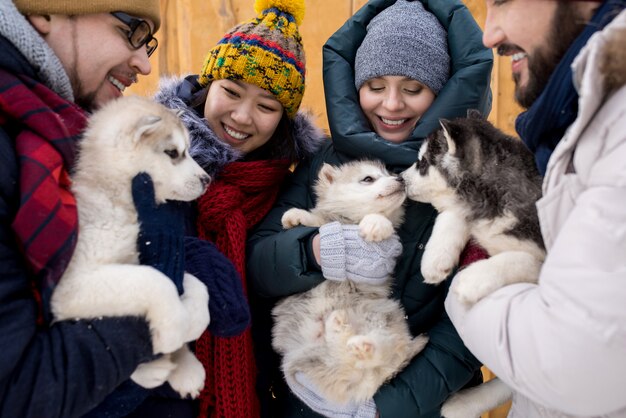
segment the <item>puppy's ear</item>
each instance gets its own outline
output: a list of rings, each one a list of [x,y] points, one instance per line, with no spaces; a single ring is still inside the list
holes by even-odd
[[[139,142],[143,138],[149,137],[153,134],[158,131],[162,118],[158,116],[154,115],[148,115],[140,118],[137,122],[133,128],[133,136],[135,143]]]
[[[337,172],[336,168],[328,163],[324,163],[319,172],[318,176],[319,182],[328,185],[333,183]]]
[[[478,109],[468,109],[467,112],[467,118],[474,119],[485,119]]]
[[[454,138],[454,127],[453,123],[448,120],[444,119],[440,119],[440,125],[442,126],[443,132],[448,148],[448,154],[454,155],[456,151],[456,144]]]

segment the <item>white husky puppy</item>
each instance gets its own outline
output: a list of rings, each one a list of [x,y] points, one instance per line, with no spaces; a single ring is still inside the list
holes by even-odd
[[[342,282],[327,280],[309,291],[285,298],[274,308],[273,347],[283,356],[282,367],[286,379],[294,381],[296,372],[303,372],[316,386],[324,398],[337,403],[361,402],[371,398],[379,387],[404,367],[425,345],[428,339],[424,336],[413,337],[408,329],[403,308],[397,301],[389,297],[391,281],[390,276],[384,284],[376,285],[352,282],[348,280]],[[326,164],[321,168],[315,188],[318,204],[310,211],[293,208],[284,213],[282,220],[283,226],[287,229],[297,225],[318,226],[334,221],[349,224],[358,224],[360,236],[365,240],[378,241],[389,238],[403,219],[405,194],[403,182],[396,176],[389,174],[381,162],[357,161],[337,167]]]
[[[451,289],[462,302],[472,304],[505,285],[521,282],[536,282],[545,254],[535,203],[541,194],[541,179],[536,168],[533,155],[522,142],[499,131],[476,111],[470,111],[467,118],[441,121],[442,128],[429,136],[422,146],[416,163],[401,174],[406,184],[408,197],[414,200],[432,204],[439,212],[432,235],[425,249],[421,269],[426,282],[435,284],[445,280],[458,263],[460,254],[470,238],[474,238],[489,254],[490,258],[473,263],[459,272]],[[502,403],[511,396],[510,389],[497,378],[487,383],[455,394],[442,408],[444,418],[459,418],[476,417]]]
[[[55,320],[109,316],[140,316],[146,318],[150,328],[154,353],[167,353],[162,358],[140,365],[131,378],[143,387],[155,387],[166,381],[183,396],[196,396],[203,387],[205,374],[203,367],[183,343],[197,339],[209,324],[207,288],[197,278],[186,273],[184,277],[184,294],[179,296],[176,287],[168,277],[152,267],[139,265],[137,245],[139,226],[131,190],[132,179],[140,172],[148,173],[153,180],[157,204],[170,200],[190,201],[203,194],[209,181],[208,175],[193,161],[188,152],[189,141],[187,132],[175,113],[148,99],[128,96],[109,103],[91,117],[81,143],[78,161],[72,179],[72,190],[76,198],[79,218],[79,232],[75,251],[66,271],[52,294],[51,309]]]

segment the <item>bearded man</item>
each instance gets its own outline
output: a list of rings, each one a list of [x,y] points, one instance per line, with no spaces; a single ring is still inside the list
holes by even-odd
[[[527,109],[517,119],[516,128],[521,138],[535,154],[538,168],[544,175],[543,195],[537,205],[547,255],[537,284],[522,283],[504,287],[470,307],[460,304],[454,293],[454,280],[446,302],[446,309],[468,348],[514,391],[509,417],[626,417],[626,308],[626,140],[626,0],[584,1],[548,0],[487,0],[487,15],[483,39],[484,44],[511,58],[516,100]]]

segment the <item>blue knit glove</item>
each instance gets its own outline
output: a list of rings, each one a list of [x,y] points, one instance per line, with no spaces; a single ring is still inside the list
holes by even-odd
[[[132,179],[132,193],[140,224],[140,229],[137,242],[140,264],[152,266],[166,275],[174,282],[180,295],[184,292],[182,283],[184,272],[184,247],[183,240],[186,202],[170,201],[160,205],[156,205],[154,187],[151,177],[146,173],[139,173]]]
[[[343,225],[338,222],[331,222],[319,227],[320,241],[320,252],[322,273],[325,278],[330,280],[341,281],[348,279],[358,283],[377,284],[383,284],[394,271],[396,263],[396,258],[402,253],[402,246],[398,236],[394,234],[390,238],[377,242],[369,242],[362,239],[359,235],[359,225]]]
[[[211,320],[208,329],[213,335],[221,337],[229,337],[241,334],[250,325],[250,310],[243,289],[240,276],[228,258],[221,253],[211,242],[188,236],[184,238],[185,254],[185,270],[196,277],[205,284],[208,290],[210,299],[209,310]]]
[[[315,386],[303,372],[297,372],[294,378],[287,378],[287,383],[291,391],[303,402],[314,411],[326,417],[333,418],[375,418],[377,410],[373,398],[361,404],[354,404],[340,405],[328,401],[318,394]]]

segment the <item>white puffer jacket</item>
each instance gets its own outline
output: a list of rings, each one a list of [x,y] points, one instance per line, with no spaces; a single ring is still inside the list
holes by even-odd
[[[544,183],[544,196],[537,204],[542,231],[548,253],[537,284],[517,284],[500,289],[468,310],[451,294],[446,301],[447,311],[469,349],[516,392],[509,418],[566,417],[626,417],[626,11],[622,11],[605,29],[592,37],[574,62],[575,83],[580,95],[578,116],[551,156]]]

